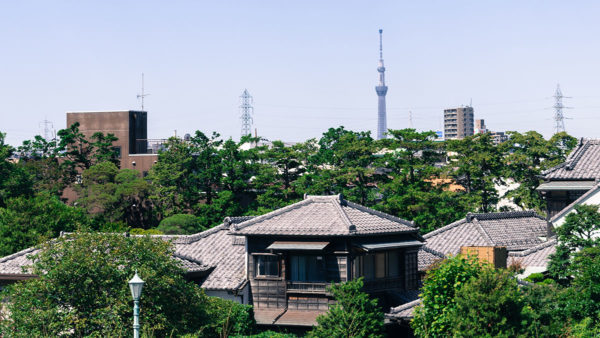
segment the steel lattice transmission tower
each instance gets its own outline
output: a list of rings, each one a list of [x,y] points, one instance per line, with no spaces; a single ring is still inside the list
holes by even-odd
[[[241,105],[239,106],[241,113],[242,126],[241,131],[241,137],[251,135],[251,132],[253,120],[252,116],[253,114],[253,98],[246,89],[245,89],[242,95],[240,96],[241,100]]]
[[[560,84],[557,84],[557,86],[554,97],[555,99],[555,103],[553,107],[555,110],[554,120],[555,122],[555,133],[564,132],[565,130],[563,109],[568,109],[571,107],[564,107],[562,100],[564,98],[572,98],[563,96],[562,92],[560,88]]]

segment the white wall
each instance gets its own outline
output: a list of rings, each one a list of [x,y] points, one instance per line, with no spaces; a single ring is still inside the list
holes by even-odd
[[[249,304],[249,282],[243,289],[239,291],[237,296],[232,291],[210,290],[205,290],[206,295],[214,297],[218,297],[224,299],[237,302],[243,304]]]

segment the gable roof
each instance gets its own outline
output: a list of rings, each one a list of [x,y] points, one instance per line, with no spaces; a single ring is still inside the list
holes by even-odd
[[[174,255],[182,255],[200,261],[205,264],[214,268],[200,286],[208,290],[238,290],[244,287],[247,280],[245,274],[245,238],[240,236],[233,236],[229,235],[229,225],[225,223],[208,230],[194,235],[186,236],[175,241],[176,250]]]
[[[285,207],[234,225],[231,228],[232,233],[242,235],[283,235],[306,236],[342,236],[397,233],[417,233],[417,228],[410,222],[382,212],[378,211],[344,200],[340,194],[335,196],[306,196],[304,200]]]
[[[546,180],[591,180],[600,179],[600,140],[592,139],[584,139],[582,138],[577,146],[566,159],[566,161],[558,165],[543,172],[542,174]]]
[[[34,276],[30,268],[26,268],[32,264],[32,260],[28,258],[29,255],[33,255],[39,253],[39,249],[32,247],[33,248],[28,248],[7,256],[0,258],[0,275],[11,276],[9,275],[20,276]]]
[[[557,242],[556,237],[529,249],[519,252],[509,252],[507,265],[510,265],[514,263],[520,263],[524,267],[546,267],[549,261],[549,255],[555,253]]]
[[[546,242],[548,222],[533,211],[519,211],[517,212],[507,212],[476,214],[469,213],[465,218],[431,232],[423,236],[426,241],[425,245],[419,251],[418,257],[419,271],[424,271],[435,261],[439,259],[441,255],[445,256],[450,254],[454,255],[458,254],[462,246],[505,246],[509,252],[526,250]]]

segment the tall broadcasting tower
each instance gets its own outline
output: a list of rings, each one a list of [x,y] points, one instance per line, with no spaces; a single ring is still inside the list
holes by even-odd
[[[376,92],[378,96],[378,114],[377,135],[377,139],[385,138],[385,134],[387,133],[386,108],[386,102],[385,98],[388,88],[385,84],[385,70],[382,52],[382,29],[379,30],[380,40],[380,56],[379,65],[377,69],[379,73],[379,84],[375,88]]]

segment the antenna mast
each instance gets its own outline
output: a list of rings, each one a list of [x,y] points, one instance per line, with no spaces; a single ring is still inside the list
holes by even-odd
[[[562,98],[572,98],[570,97],[563,96],[562,92],[560,88],[560,84],[557,84],[557,86],[554,97],[555,99],[555,103],[553,107],[555,110],[554,120],[555,122],[555,133],[565,132],[565,128],[564,121],[565,117],[563,113],[563,109],[569,109],[572,107],[565,107],[562,102]]]
[[[144,98],[151,94],[146,94],[144,90],[144,73],[142,73],[142,89],[141,94],[139,94],[137,95],[137,99],[141,99],[141,110],[144,111]]]
[[[241,131],[241,137],[246,136],[251,134],[253,119],[252,117],[253,113],[253,98],[246,89],[245,89],[242,95],[240,96],[241,100],[241,105],[239,106],[241,113],[242,126]]]

